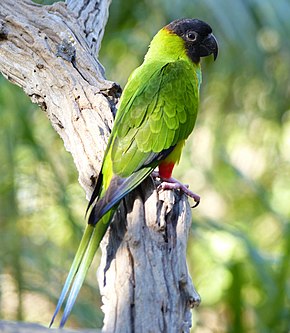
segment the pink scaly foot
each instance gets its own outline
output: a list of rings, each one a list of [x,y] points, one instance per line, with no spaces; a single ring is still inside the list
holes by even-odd
[[[155,178],[160,178],[162,182],[157,188],[157,191],[172,190],[179,190],[183,192],[188,196],[192,198],[195,201],[195,205],[191,208],[194,208],[198,206],[200,202],[200,196],[196,194],[188,189],[188,185],[185,185],[180,182],[176,179],[172,177],[168,178],[164,178],[160,177],[159,173],[155,171],[152,172],[152,177]]]

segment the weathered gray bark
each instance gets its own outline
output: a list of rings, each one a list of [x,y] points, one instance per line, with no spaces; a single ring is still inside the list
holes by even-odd
[[[72,155],[79,174],[79,181],[89,197],[96,179],[113,120],[113,113],[120,91],[118,85],[105,80],[103,68],[96,59],[108,14],[110,0],[70,1],[49,6],[40,6],[28,1],[1,0],[0,5],[0,70],[10,81],[19,85],[34,102],[38,103],[47,114],[53,126],[64,142],[65,147]],[[188,273],[185,259],[187,239],[191,221],[191,213],[186,197],[169,191],[157,195],[153,182],[149,178],[121,204],[113,223],[102,244],[102,261],[98,273],[105,317],[103,332],[188,332],[191,325],[191,308],[199,302],[199,297],[194,288]]]
[[[115,103],[118,91],[118,86],[104,79],[104,70],[95,57],[95,53],[101,42],[95,38],[87,39],[86,36],[102,35],[103,28],[107,19],[110,0],[103,1],[99,11],[95,9],[96,17],[95,21],[85,20],[92,15],[90,5],[97,5],[99,1],[84,1],[83,6],[78,8],[82,1],[68,1],[68,8],[62,3],[56,3],[52,6],[40,6],[27,0],[19,1],[5,0],[0,2],[0,71],[12,82],[22,87],[25,92],[34,102],[38,103],[47,114],[53,126],[63,140],[66,148],[72,155],[79,173],[79,180],[89,196],[91,190],[92,182],[95,178],[99,169],[106,143],[113,120],[110,103]],[[99,25],[94,22],[102,22],[102,30]],[[69,8],[74,9],[72,13]]]
[[[98,277],[105,315],[103,332],[189,332],[191,325],[191,308],[199,304],[200,298],[195,290],[188,272],[186,262],[186,254],[187,238],[191,223],[191,211],[186,197],[170,191],[157,194],[153,181],[149,178],[133,193],[129,195],[121,207],[111,228],[107,234],[101,246],[104,254],[98,272]]]

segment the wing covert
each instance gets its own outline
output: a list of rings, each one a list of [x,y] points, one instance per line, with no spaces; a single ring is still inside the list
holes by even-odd
[[[198,100],[198,77],[192,65],[183,60],[166,63],[150,63],[140,67],[133,73],[124,90],[124,95],[121,100],[113,132],[111,156],[114,174],[124,177],[126,177],[135,172],[144,166],[154,162],[156,157],[160,152],[176,145],[179,141],[187,138],[193,129],[196,120]]]

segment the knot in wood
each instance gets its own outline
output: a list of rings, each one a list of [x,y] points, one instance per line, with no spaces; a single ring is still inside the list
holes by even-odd
[[[106,97],[110,104],[111,109],[113,113],[114,118],[115,118],[117,110],[117,108],[116,106],[119,100],[122,93],[122,89],[120,85],[114,82],[110,82],[110,83],[111,84],[106,87],[101,89],[100,92]]]
[[[66,39],[63,39],[61,43],[57,45],[57,49],[56,56],[60,57],[67,61],[72,62],[75,60],[76,51],[75,47],[72,42]]]
[[[189,296],[187,300],[187,304],[189,308],[194,308],[199,306],[201,302],[201,298],[198,296]]]
[[[7,40],[8,36],[8,30],[6,26],[4,21],[2,20],[0,20],[0,41],[3,40]]]

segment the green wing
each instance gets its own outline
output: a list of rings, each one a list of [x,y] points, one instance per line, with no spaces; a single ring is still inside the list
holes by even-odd
[[[103,179],[102,188],[96,188],[92,196],[89,206],[91,210],[89,217],[89,223],[94,225],[107,212],[116,205],[128,193],[141,183],[161,161],[168,156],[178,142],[187,138],[192,131],[196,120],[198,101],[198,75],[191,63],[182,60],[166,63],[155,62],[145,63],[134,71],[125,88],[122,96],[100,175]]]
[[[112,140],[111,159],[113,163],[113,170],[114,174],[124,177],[128,177],[141,168],[155,162],[161,152],[175,146],[178,142],[187,138],[192,131],[196,120],[198,101],[198,76],[192,65],[184,60],[172,62],[163,64],[158,62],[154,63],[145,63],[133,73],[125,89],[120,105],[112,135]]]

